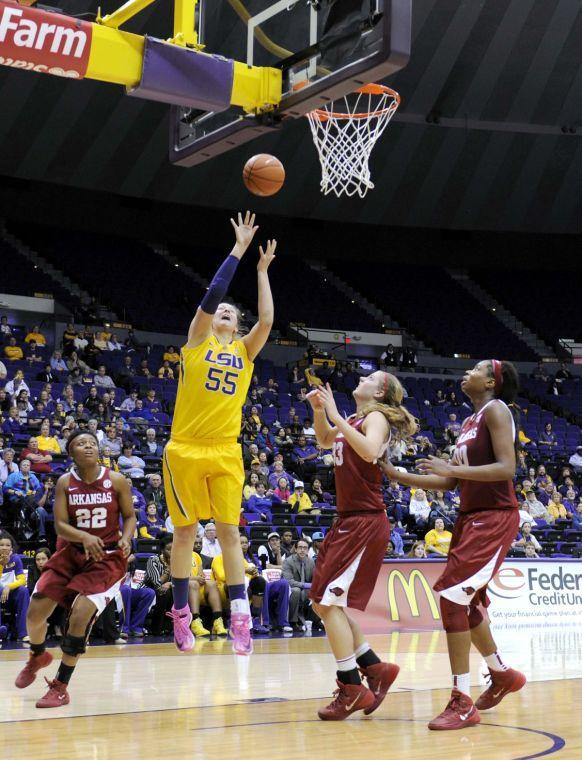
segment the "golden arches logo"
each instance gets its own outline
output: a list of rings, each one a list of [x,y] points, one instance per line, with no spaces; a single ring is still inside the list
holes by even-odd
[[[395,584],[397,579],[399,580],[407,600],[412,617],[419,617],[420,615],[415,582],[418,579],[428,601],[431,613],[434,620],[440,619],[439,609],[431,588],[427,580],[421,571],[415,568],[410,573],[407,579],[401,570],[395,570],[391,572],[388,578],[388,597],[391,621],[400,621],[400,613],[396,596]]]

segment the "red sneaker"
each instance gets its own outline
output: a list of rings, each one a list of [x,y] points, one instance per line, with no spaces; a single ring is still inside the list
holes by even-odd
[[[490,683],[489,687],[481,694],[475,704],[478,710],[488,710],[500,703],[505,696],[510,693],[519,691],[526,683],[526,678],[524,674],[514,669],[509,669],[504,671],[489,670],[488,676]]]
[[[454,730],[466,728],[480,723],[480,715],[473,702],[471,697],[453,688],[450,701],[444,711],[428,724],[428,728],[432,730]]]
[[[364,714],[368,715],[374,712],[382,703],[390,687],[397,677],[400,669],[396,664],[380,662],[365,668],[360,668],[361,672],[367,681],[368,687],[375,697],[375,701],[372,706],[364,710]]]
[[[330,704],[318,711],[318,715],[321,720],[334,721],[344,720],[355,711],[362,710],[369,710],[374,704],[376,699],[374,695],[367,687],[362,684],[345,684],[337,680],[338,689],[333,694],[334,698]]]
[[[52,682],[45,678],[46,681],[49,687],[48,692],[39,700],[35,703],[37,708],[52,708],[64,706],[70,703],[70,699],[67,690],[67,685],[55,679]]]
[[[53,656],[46,650],[38,655],[34,655],[30,652],[28,661],[15,680],[15,686],[21,689],[25,688],[32,684],[36,678],[36,675],[39,670],[50,665],[53,660]]]

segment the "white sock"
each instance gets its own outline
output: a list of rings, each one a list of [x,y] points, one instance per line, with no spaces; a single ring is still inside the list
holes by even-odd
[[[505,671],[509,669],[509,668],[501,659],[497,651],[496,652],[484,658],[490,670],[498,671]]]
[[[365,653],[371,649],[371,648],[367,641],[364,641],[355,651],[354,655],[356,659],[360,657]]]
[[[336,660],[337,666],[337,670],[341,672],[349,671],[357,668],[356,658],[355,654],[343,659]]]
[[[235,599],[230,601],[230,606],[231,612],[236,613],[241,613],[250,615],[250,607],[248,599]]]
[[[464,694],[470,696],[470,673],[465,673],[467,674],[453,675],[453,687],[455,688]]]

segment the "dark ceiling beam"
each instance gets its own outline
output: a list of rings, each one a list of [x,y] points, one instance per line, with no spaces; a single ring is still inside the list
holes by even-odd
[[[468,117],[447,117],[436,114],[420,114],[401,112],[392,117],[394,122],[445,127],[456,129],[475,130],[543,135],[575,135],[582,136],[582,121],[574,124],[566,124],[561,126],[540,124],[492,121]]]

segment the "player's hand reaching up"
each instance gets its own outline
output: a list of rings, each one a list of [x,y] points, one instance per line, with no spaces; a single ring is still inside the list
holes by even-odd
[[[231,254],[240,260],[246,251],[259,227],[254,225],[255,219],[255,214],[247,211],[243,220],[242,213],[238,213],[237,221],[231,218],[230,220],[235,232],[236,242]]]
[[[337,407],[330,384],[327,382],[325,386],[321,385],[316,390],[324,406],[327,415],[330,421],[334,424],[343,418],[342,417]]]
[[[259,246],[259,252],[260,256],[257,268],[259,272],[266,272],[269,266],[275,258],[275,253],[277,245],[277,240],[268,240],[265,250],[263,250],[262,246]]]
[[[306,398],[309,402],[311,406],[314,410],[323,409],[325,408],[324,402],[319,394],[316,388],[306,395]]]
[[[104,557],[104,544],[101,538],[87,533],[85,533],[83,537],[82,542],[86,558],[98,561]]]

